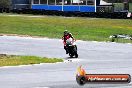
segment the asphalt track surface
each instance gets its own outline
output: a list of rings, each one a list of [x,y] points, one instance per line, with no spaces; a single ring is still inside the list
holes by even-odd
[[[46,64],[33,65],[23,66],[3,67],[0,67],[0,88],[132,88],[132,84],[87,84],[83,86],[79,86],[76,82],[75,78],[76,72],[76,68],[81,64],[88,74],[101,74],[99,73],[108,74],[128,74],[132,75],[132,44],[128,44],[99,42],[95,42],[77,41],[79,58],[78,59],[74,58],[69,58],[67,54],[66,56],[64,49],[63,51],[63,45],[62,40],[57,39],[37,38],[26,37],[8,36],[0,36],[0,54],[22,55],[29,55],[45,57],[51,57],[62,58],[66,61],[62,62],[64,63]]]

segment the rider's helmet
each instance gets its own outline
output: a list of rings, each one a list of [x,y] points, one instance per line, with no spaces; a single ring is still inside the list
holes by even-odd
[[[64,35],[68,35],[69,34],[68,30],[65,30],[64,33]]]

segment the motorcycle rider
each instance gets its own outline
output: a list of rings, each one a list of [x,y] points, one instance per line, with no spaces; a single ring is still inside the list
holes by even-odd
[[[66,31],[65,29],[64,34],[62,38],[64,46],[65,51],[66,49],[66,54],[68,54],[68,50],[66,44],[66,40],[70,38],[73,38],[71,39],[75,40],[71,33],[70,32],[69,33],[67,29]]]

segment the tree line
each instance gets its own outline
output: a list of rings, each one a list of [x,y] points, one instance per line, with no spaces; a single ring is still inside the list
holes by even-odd
[[[9,8],[11,4],[11,0],[0,0],[0,8]],[[121,3],[125,1],[130,1],[128,2],[132,3],[132,0],[103,0],[110,3]]]
[[[103,0],[110,3],[119,3],[128,2],[132,3],[132,0]]]
[[[9,8],[11,3],[11,0],[0,0],[0,8]]]

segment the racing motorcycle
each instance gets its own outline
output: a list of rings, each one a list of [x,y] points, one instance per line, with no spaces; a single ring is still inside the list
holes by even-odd
[[[71,38],[70,38],[66,40],[66,46],[70,57],[73,58],[74,55],[76,59],[77,58],[78,58],[77,50],[77,46],[76,45],[75,40],[74,40]]]

